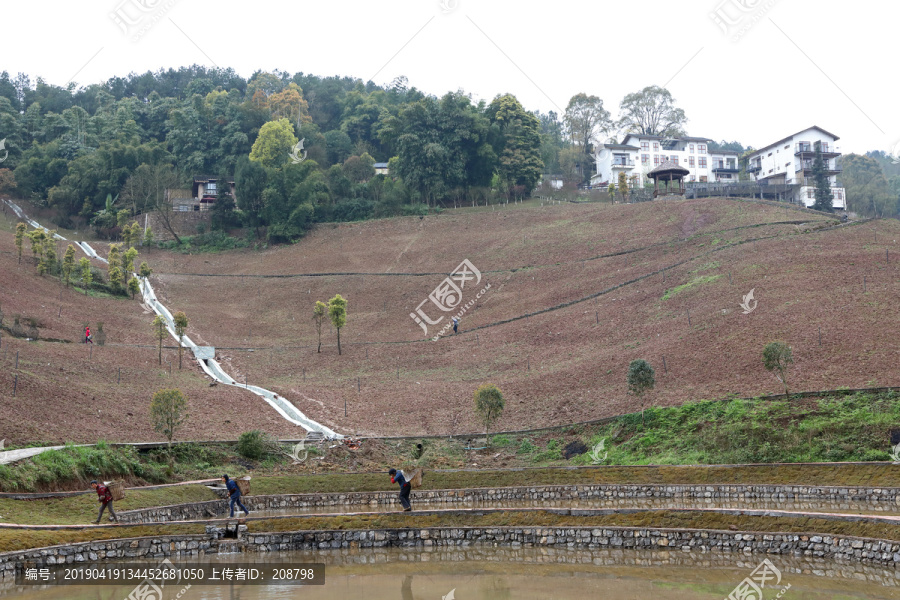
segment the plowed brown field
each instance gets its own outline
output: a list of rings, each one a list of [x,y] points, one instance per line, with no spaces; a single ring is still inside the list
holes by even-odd
[[[764,343],[780,338],[793,346],[795,362],[789,381],[793,391],[900,384],[897,298],[900,222],[890,220],[819,230],[836,222],[817,215],[756,203],[706,199],[629,205],[575,205],[466,209],[435,216],[321,226],[296,245],[216,254],[176,255],[156,250],[143,256],[155,270],[152,281],[164,305],[188,314],[193,341],[218,347],[218,357],[233,377],[279,392],[312,418],[341,432],[355,435],[452,434],[481,430],[472,413],[472,393],[485,381],[500,385],[508,402],[496,429],[539,427],[630,412],[641,407],[626,391],[625,376],[629,361],[645,357],[657,370],[657,385],[646,401],[661,406],[734,394],[745,396],[780,392],[780,385],[761,365]],[[259,398],[221,385],[212,388],[188,358],[180,374],[174,349],[164,353],[177,364],[172,377],[157,365],[147,314],[137,301],[89,298],[60,289],[57,281],[37,276],[28,258],[16,266],[12,234],[0,231],[0,300],[7,324],[14,313],[42,319],[42,337],[76,340],[81,321],[104,321],[109,341],[88,359],[85,345],[3,339],[0,351],[0,436],[16,440],[158,440],[146,425],[149,396],[157,387],[179,386],[190,398],[193,417],[185,438],[232,438],[253,427],[284,437],[300,435]],[[480,285],[463,289],[463,303],[488,283],[490,290],[463,317],[459,334],[430,342],[408,314],[465,258],[483,272]],[[311,313],[314,300],[326,301],[338,292],[349,301],[349,317],[341,335],[343,355],[338,357],[334,331],[326,324],[319,354]],[[18,396],[12,400],[14,350],[21,351]],[[738,304],[752,288],[758,305],[747,315]],[[515,318],[592,296],[596,297],[526,318]]]

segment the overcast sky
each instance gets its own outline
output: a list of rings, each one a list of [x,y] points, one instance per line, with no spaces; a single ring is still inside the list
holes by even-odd
[[[897,91],[897,43],[900,6],[895,2],[784,0],[605,1],[571,0],[529,2],[457,0],[321,1],[276,2],[271,0],[90,0],[86,2],[51,0],[12,2],[2,3],[0,70],[24,72],[56,85],[97,83],[117,75],[197,64],[232,68],[246,78],[258,69],[356,77],[383,85],[402,74],[419,90],[436,95],[461,89],[475,98],[489,100],[499,93],[513,93],[528,110],[563,111],[571,95],[581,92],[600,96],[615,118],[622,96],[650,85],[666,86],[688,116],[687,133],[760,147],[814,124],[840,136],[839,148],[845,153],[879,149],[891,152],[900,140]]]

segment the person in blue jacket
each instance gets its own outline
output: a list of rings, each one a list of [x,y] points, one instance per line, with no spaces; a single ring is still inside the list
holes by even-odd
[[[239,508],[245,512],[245,516],[250,514],[249,512],[241,502],[241,493],[240,489],[235,481],[226,474],[222,476],[222,478],[229,493],[230,501],[230,517],[233,518],[235,511],[235,504],[237,504]]]
[[[411,511],[411,505],[410,500],[411,484],[406,480],[402,471],[398,471],[392,467],[389,471],[392,483],[397,483],[400,487],[399,500],[405,511]]]

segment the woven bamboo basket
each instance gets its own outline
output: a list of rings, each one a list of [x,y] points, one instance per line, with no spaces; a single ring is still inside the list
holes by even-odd
[[[242,495],[249,495],[250,491],[250,476],[246,476],[235,480],[240,491]]]
[[[125,499],[125,488],[124,481],[120,480],[111,482],[107,486],[111,493],[113,501],[117,501]]]

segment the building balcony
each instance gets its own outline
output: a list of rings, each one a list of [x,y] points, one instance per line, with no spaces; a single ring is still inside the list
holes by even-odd
[[[715,173],[740,173],[740,168],[735,165],[731,164],[723,163],[717,163],[712,165],[712,171]]]
[[[795,156],[804,156],[806,155],[815,156],[815,145],[811,143],[795,143]],[[833,158],[831,157],[839,156],[841,153],[837,151],[835,147],[829,144],[822,143],[821,146],[821,150],[824,157]]]
[[[758,172],[762,170],[761,164],[748,164],[746,169],[748,173],[754,173]]]
[[[813,161],[803,161],[794,168],[797,173],[802,172],[804,176],[812,173],[813,166]],[[825,173],[828,175],[836,175],[842,173],[842,165],[829,165],[825,162]]]
[[[627,160],[618,159],[611,162],[611,167],[614,169],[620,169],[633,168],[635,165],[634,161],[629,159]]]

